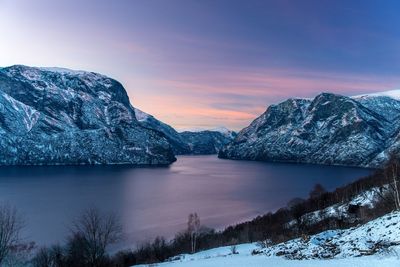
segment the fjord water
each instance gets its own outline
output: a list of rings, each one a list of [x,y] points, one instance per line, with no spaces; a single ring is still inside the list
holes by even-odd
[[[177,162],[168,167],[148,168],[136,168],[125,166],[74,166],[0,167],[0,201],[15,206],[24,217],[26,226],[23,237],[28,241],[34,241],[40,245],[47,245],[59,242],[63,244],[72,220],[88,207],[96,207],[105,212],[114,212],[120,217],[124,227],[124,246],[130,246],[153,238],[158,235],[172,237],[175,233],[184,229],[188,214],[195,211],[199,214],[203,225],[220,229],[224,227],[282,207],[293,197],[306,197],[313,185],[319,182],[330,190],[369,174],[371,170],[358,168],[240,161],[221,160],[214,156],[179,156]]]

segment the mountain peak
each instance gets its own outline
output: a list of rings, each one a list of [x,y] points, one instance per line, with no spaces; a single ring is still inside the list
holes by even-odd
[[[14,65],[6,67],[0,68],[4,72],[14,76],[18,74],[23,76],[28,79],[40,79],[40,75],[44,73],[52,73],[60,75],[74,76],[79,77],[84,77],[100,79],[108,79],[112,80],[111,78],[99,73],[88,71],[68,69],[69,68],[53,67],[37,67],[22,65]]]
[[[134,109],[136,118],[139,122],[142,122],[147,120],[151,117],[153,117],[153,116],[137,108]]]
[[[392,90],[379,92],[373,93],[364,94],[353,96],[352,97],[352,98],[357,99],[363,98],[380,97],[387,97],[392,98],[396,100],[400,100],[400,89],[396,89],[398,90]]]

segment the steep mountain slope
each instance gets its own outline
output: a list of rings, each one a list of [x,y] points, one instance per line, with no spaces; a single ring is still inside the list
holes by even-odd
[[[380,114],[389,120],[394,120],[400,117],[400,90],[392,90],[392,91],[370,94],[362,95],[351,97],[363,105],[379,114]]]
[[[226,144],[233,140],[236,134],[228,129],[222,127],[211,130],[204,131],[187,131],[179,133],[170,126],[162,122],[150,115],[136,108],[135,110],[136,118],[142,126],[162,133],[172,146],[173,150],[176,155],[194,155],[217,154],[220,149]]]
[[[55,68],[37,68],[22,66],[14,66],[0,69],[0,164],[16,164],[20,165],[31,164],[169,164],[176,159],[167,140],[154,131],[144,128],[138,123],[126,92],[120,83],[108,77],[95,73]]]
[[[168,141],[171,145],[173,150],[176,155],[188,154],[192,153],[190,147],[186,144],[184,140],[182,140],[179,134],[175,129],[168,125],[158,120],[152,116],[136,108],[135,107],[135,112],[137,120],[139,121],[141,125],[147,128],[155,130],[163,134]]]
[[[399,133],[399,124],[396,111],[400,106],[397,100],[380,96],[362,97],[347,97],[323,92],[312,100],[306,99],[290,99],[279,104],[270,106],[265,113],[251,123],[247,128],[243,129],[233,141],[222,149],[218,155],[222,158],[258,160],[347,165],[369,167],[377,167],[387,159],[388,151],[393,148]]]

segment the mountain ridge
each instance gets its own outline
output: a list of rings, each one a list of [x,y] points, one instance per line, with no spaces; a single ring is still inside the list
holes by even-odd
[[[400,109],[400,101],[380,95],[358,98],[329,93],[322,93],[311,99],[291,98],[278,104],[270,105],[264,113],[253,121],[249,126],[240,131],[235,139],[221,150],[219,154],[219,158],[306,163],[368,167],[379,167],[387,160],[388,155],[398,149],[399,129],[399,117],[395,115]],[[396,101],[394,106],[390,101]]]
[[[187,131],[179,132],[169,125],[157,119],[153,116],[139,109],[135,108],[136,118],[142,126],[158,131],[164,135],[170,143],[175,154],[178,155],[202,155],[217,154],[222,147],[233,139],[236,133],[225,128],[195,131]]]
[[[134,111],[126,91],[118,81],[97,73],[62,69],[54,69],[31,67],[20,65],[0,68],[0,131],[2,135],[0,142],[1,153],[0,158],[0,165],[38,165],[79,164],[124,164],[147,165],[168,165],[176,160],[167,140],[154,131],[141,127],[135,117]]]

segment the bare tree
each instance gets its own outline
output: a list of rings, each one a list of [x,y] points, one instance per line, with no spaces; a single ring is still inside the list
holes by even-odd
[[[386,180],[388,184],[389,194],[391,199],[393,199],[395,209],[400,211],[400,183],[399,179],[400,175],[400,160],[398,156],[392,155],[384,171],[384,175]]]
[[[13,248],[18,246],[20,241],[20,232],[24,225],[22,220],[17,213],[16,209],[10,206],[6,205],[0,205],[0,267],[5,259],[11,252]]]
[[[381,182],[380,185],[373,188],[371,190],[374,194],[368,194],[365,191],[363,196],[371,201],[375,201],[374,197],[377,197],[380,201],[379,203],[389,210],[400,210],[400,155],[392,154],[389,160],[385,166],[380,174],[381,178]]]
[[[77,246],[84,251],[81,252],[85,258],[87,266],[97,267],[102,265],[101,262],[104,261],[107,251],[108,246],[118,241],[122,232],[122,228],[115,215],[102,215],[97,209],[91,208],[87,210],[74,222],[72,230],[72,237],[75,241],[75,247]]]
[[[49,248],[45,247],[40,248],[36,253],[35,257],[31,260],[33,267],[66,267],[67,265],[63,247],[59,245],[53,245],[53,246]]]
[[[200,219],[197,213],[191,213],[188,218],[188,232],[190,236],[191,244],[191,252],[194,253],[196,252],[196,242],[197,236],[199,232],[200,228]]]

